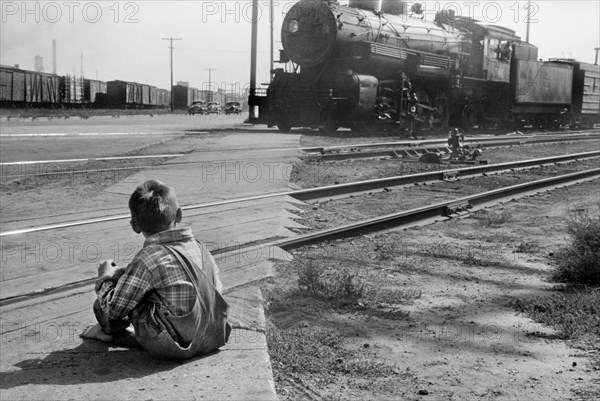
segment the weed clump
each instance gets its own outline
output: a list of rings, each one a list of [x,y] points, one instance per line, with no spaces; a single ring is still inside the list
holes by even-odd
[[[479,219],[484,227],[496,227],[513,220],[512,214],[508,210],[503,210],[499,212],[495,212],[486,210],[483,210],[477,218]]]
[[[556,257],[557,265],[553,277],[556,281],[569,282],[593,286],[600,284],[600,212],[595,217],[589,213],[583,213],[571,218],[568,224],[568,233],[570,237],[570,241],[568,245],[562,248],[557,252]]]
[[[349,304],[355,303],[363,296],[365,286],[363,281],[353,272],[349,269],[345,268],[333,273],[326,272],[311,260],[306,263],[298,266],[298,284],[300,291],[315,297],[334,300]]]

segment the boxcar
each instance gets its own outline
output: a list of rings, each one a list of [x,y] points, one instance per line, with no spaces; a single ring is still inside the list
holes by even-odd
[[[86,103],[93,105],[97,103],[100,97],[99,95],[106,95],[107,91],[107,86],[106,82],[100,81],[98,80],[84,79],[84,99]]]
[[[573,90],[573,114],[577,122],[587,126],[591,126],[596,123],[600,123],[600,66],[581,62],[573,62],[574,71]]]
[[[173,109],[180,109],[187,110],[189,103],[189,87],[181,85],[175,85],[172,87],[173,95]]]
[[[21,107],[28,105],[39,107],[54,107],[60,105],[60,84],[58,75],[32,71],[22,70],[17,68],[5,66],[0,66],[0,101],[3,106]]]

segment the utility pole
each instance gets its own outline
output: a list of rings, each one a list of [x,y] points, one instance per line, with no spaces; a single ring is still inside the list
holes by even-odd
[[[258,0],[252,0],[251,47],[251,58],[250,77],[249,100],[249,122],[257,118],[257,109],[255,105],[256,99],[256,82],[257,60],[257,49],[258,27]]]
[[[271,82],[273,78],[274,62],[274,9],[273,0],[270,0],[270,76],[269,74]]]
[[[171,108],[171,112],[175,111],[174,110],[174,106],[173,81],[173,52],[174,48],[173,45],[173,41],[179,40],[183,40],[180,38],[176,38],[170,37],[168,38],[162,38],[162,40],[169,40],[170,42],[170,82],[171,86],[170,88],[170,92],[171,102],[170,100]]]
[[[529,0],[527,3],[527,10],[526,29],[526,43],[529,43],[530,29],[530,15],[531,17],[530,9],[531,5]]]
[[[209,72],[209,84],[210,98],[209,102],[212,101],[213,101],[212,80],[212,71],[217,71],[216,69],[208,68],[209,69],[204,69],[204,70]]]

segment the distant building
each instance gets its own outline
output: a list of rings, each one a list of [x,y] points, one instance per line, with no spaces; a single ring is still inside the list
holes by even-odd
[[[43,56],[42,58],[39,54],[35,56],[34,65],[34,67],[35,71],[40,72],[44,72],[43,60]]]
[[[189,87],[189,82],[183,81],[177,81],[176,85],[180,86]]]

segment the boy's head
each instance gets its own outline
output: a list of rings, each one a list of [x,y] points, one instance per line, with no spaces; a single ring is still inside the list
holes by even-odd
[[[177,223],[181,221],[182,214],[174,191],[171,187],[156,180],[149,180],[138,187],[132,194],[129,201],[129,207],[132,218],[131,223],[133,230],[137,233],[143,233],[151,235],[172,228]]]

